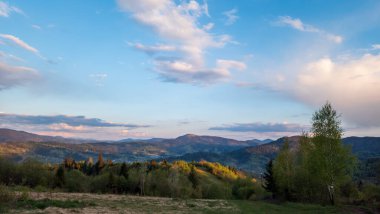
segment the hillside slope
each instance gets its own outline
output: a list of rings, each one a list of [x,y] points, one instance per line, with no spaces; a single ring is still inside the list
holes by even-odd
[[[247,147],[233,151],[219,154],[207,152],[202,152],[187,154],[182,156],[169,158],[170,161],[182,159],[188,161],[197,161],[204,160],[208,161],[219,162],[225,165],[229,165],[243,170],[258,173],[264,173],[265,165],[270,159],[274,159],[286,140],[288,141],[291,149],[297,149],[300,138],[299,136],[294,136],[292,137],[284,137],[270,143],[256,146]],[[342,138],[343,143],[352,149],[352,151],[359,159],[364,160],[371,158],[380,158],[380,137],[348,137],[343,139]]]

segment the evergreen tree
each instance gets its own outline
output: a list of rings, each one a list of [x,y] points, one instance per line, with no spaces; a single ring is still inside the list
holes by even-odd
[[[190,181],[192,184],[193,189],[196,189],[198,187],[199,183],[199,178],[197,173],[195,169],[195,165],[194,167],[192,164],[190,172],[188,177]]]
[[[264,180],[263,188],[269,192],[273,193],[272,194],[272,198],[275,198],[276,190],[277,192],[275,181],[273,170],[273,160],[270,160],[266,166],[266,172],[265,172],[263,177],[265,181]]]
[[[56,186],[60,187],[64,187],[63,186],[65,183],[65,175],[64,166],[60,165],[56,172],[55,176],[56,180]]]
[[[121,166],[119,175],[122,176],[126,177],[124,178],[127,179],[128,179],[129,174],[128,173],[128,168],[126,163],[124,161]]]

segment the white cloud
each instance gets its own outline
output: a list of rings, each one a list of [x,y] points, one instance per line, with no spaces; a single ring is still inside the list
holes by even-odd
[[[333,42],[339,44],[343,42],[343,37],[341,36],[331,34],[323,33],[323,35],[324,35],[327,40],[328,38],[328,40]]]
[[[223,12],[223,15],[227,17],[226,18],[225,24],[227,25],[231,25],[235,23],[239,18],[240,17],[236,15],[238,11],[236,8],[234,9],[232,9],[228,11]]]
[[[233,60],[228,60],[218,59],[214,68],[199,69],[191,64],[186,62],[177,60],[171,61],[156,61],[156,67],[158,68],[159,72],[163,72],[163,76],[166,81],[190,83],[196,84],[197,83],[208,84],[227,79],[231,75],[231,71],[236,70],[246,70],[246,64],[242,62]]]
[[[146,132],[137,132],[135,131],[131,132],[130,130],[121,130],[121,134],[125,137],[141,138],[146,137],[148,136]]]
[[[35,48],[23,41],[17,37],[9,34],[0,34],[0,37],[8,40],[20,47],[26,50],[38,55],[39,53],[39,51]]]
[[[12,87],[17,85],[21,85],[32,81],[38,79],[39,75],[39,73],[34,69],[28,67],[18,66],[12,66],[0,61],[0,90]]]
[[[277,132],[295,133],[299,133],[304,130],[308,130],[308,127],[300,124],[290,123],[271,123],[256,122],[252,123],[244,123],[226,124],[221,126],[217,126],[209,128],[209,130],[223,131],[236,132],[253,132],[260,133]]]
[[[327,57],[309,63],[302,68],[298,75],[295,83],[290,83],[292,88],[291,93],[304,102],[316,107],[321,105],[328,100],[342,113],[344,119],[347,121],[363,127],[380,126],[380,99],[379,93],[380,91],[380,55],[366,54],[358,58],[350,59],[346,59],[342,61],[338,61]]]
[[[221,69],[219,70],[224,70],[223,74],[224,73],[228,73],[229,75],[229,70],[233,69],[234,70],[245,70],[246,68],[246,64],[242,62],[233,60],[226,60],[220,59],[218,60],[217,61],[217,68]]]
[[[74,132],[80,132],[89,131],[89,127],[83,126],[82,125],[76,126],[72,126],[65,123],[55,123],[57,124],[48,125],[47,128],[50,131],[57,131]]]
[[[300,19],[296,18],[293,18],[289,16],[280,16],[277,22],[278,24],[283,25],[289,26],[297,30],[305,32],[317,33],[324,37],[326,39],[335,43],[339,44],[343,42],[343,37],[338,35],[333,34],[326,32],[325,31],[315,27],[314,26],[303,23]]]
[[[119,7],[124,11],[129,13],[136,21],[153,29],[165,43],[165,45],[160,44],[152,46],[148,46],[141,44],[133,44],[135,48],[151,55],[160,55],[164,54],[164,56],[155,56],[153,60],[155,66],[155,70],[167,81],[200,83],[205,82],[212,82],[223,76],[218,73],[219,67],[207,68],[204,57],[205,50],[209,48],[221,48],[227,43],[231,42],[231,37],[227,35],[213,35],[206,31],[213,29],[213,23],[204,26],[200,24],[199,18],[203,15],[209,16],[207,4],[200,5],[197,1],[182,1],[178,4],[172,0],[142,0],[138,1],[130,0],[118,0]],[[214,62],[217,66],[218,62]]]
[[[17,129],[35,133],[44,135],[57,136],[81,138],[86,138],[110,140],[117,140],[129,136],[142,137],[146,134],[140,129],[149,127],[151,126],[131,124],[108,122],[98,118],[89,118],[82,116],[54,115],[29,115],[11,114],[1,113],[0,111],[0,125],[3,127],[8,127],[12,129]]]
[[[25,60],[12,54],[10,54],[0,51],[0,58],[3,58],[18,62],[24,62]]]
[[[293,28],[301,31],[310,32],[319,32],[319,29],[316,28],[310,25],[305,25],[301,20],[297,18],[293,18],[289,16],[280,16],[278,22],[287,25]]]
[[[159,44],[151,46],[147,46],[140,43],[134,43],[136,44],[131,43],[127,43],[131,46],[148,54],[153,54],[161,52],[169,52],[174,51],[177,49],[176,46],[171,45]]]
[[[209,23],[205,25],[204,24],[203,29],[207,31],[211,30],[214,26],[214,23]]]
[[[37,30],[41,30],[43,28],[41,26],[37,25],[31,25],[31,27]]]
[[[4,2],[0,2],[0,16],[5,17],[9,17],[11,13],[13,13],[24,14],[22,10],[14,6],[11,6]]]
[[[380,44],[373,44],[372,46],[372,50],[380,50]]]

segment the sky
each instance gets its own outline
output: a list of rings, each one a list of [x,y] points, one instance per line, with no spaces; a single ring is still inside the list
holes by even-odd
[[[261,139],[295,135],[309,130],[313,113],[329,100],[339,113],[346,136],[380,136],[380,2],[376,0],[325,0],[243,0],[239,1],[223,0],[112,0],[108,1],[92,0],[62,0],[50,1],[0,0],[0,127],[26,131],[47,135],[105,140],[160,137],[173,138],[187,133],[219,136],[243,140],[256,138]]]

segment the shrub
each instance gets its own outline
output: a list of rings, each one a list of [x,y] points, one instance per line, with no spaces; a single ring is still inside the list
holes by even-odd
[[[69,192],[87,192],[88,190],[88,177],[86,176],[81,172],[77,170],[71,170],[66,173],[66,178],[64,188]]]
[[[106,193],[108,190],[108,181],[109,175],[107,174],[104,174],[100,175],[93,177],[91,183],[90,187],[90,191],[96,193]]]
[[[28,159],[21,164],[19,170],[22,177],[22,185],[25,185],[30,187],[34,187],[38,185],[42,185],[47,186],[48,182],[47,181],[49,177],[49,173],[47,169],[39,162],[35,160],[31,159]]]

